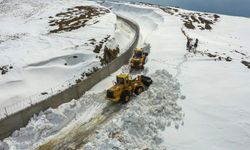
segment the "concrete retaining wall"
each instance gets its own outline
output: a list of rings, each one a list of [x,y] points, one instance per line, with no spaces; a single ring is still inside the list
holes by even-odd
[[[73,99],[78,99],[88,90],[103,79],[107,77],[111,74],[113,73],[123,66],[123,65],[128,63],[130,58],[132,55],[133,51],[136,47],[139,39],[139,29],[138,25],[129,20],[124,18],[120,16],[117,16],[117,18],[122,20],[128,24],[132,28],[136,31],[136,33],[133,44],[131,45],[129,49],[120,56],[104,67],[90,76],[86,79],[77,84],[73,85],[69,88],[63,91],[62,92],[50,97],[49,98],[23,110],[9,116],[0,121],[0,139],[2,140],[7,137],[11,135],[14,131],[19,129],[22,127],[26,126],[31,117],[35,114],[37,114],[41,111],[44,111],[49,108],[56,108],[60,105],[67,102],[71,101]]]

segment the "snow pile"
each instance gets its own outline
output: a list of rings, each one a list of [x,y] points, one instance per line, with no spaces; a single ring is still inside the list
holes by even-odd
[[[34,147],[39,143],[43,141],[48,137],[54,135],[59,132],[62,128],[66,127],[69,123],[80,118],[82,122],[87,122],[93,117],[95,113],[101,112],[101,109],[105,107],[107,101],[103,100],[103,93],[97,94],[86,94],[78,101],[74,100],[68,103],[62,105],[55,109],[49,109],[43,112],[40,112],[39,115],[32,117],[27,126],[16,131],[9,137],[4,140],[12,149],[31,149],[31,147]]]
[[[115,41],[116,43],[111,42],[106,44],[110,48],[114,48],[112,49],[116,48],[113,46],[117,45],[120,48],[121,52],[120,54],[129,48],[129,47],[134,41],[128,39],[133,39],[135,36],[135,31],[128,25],[124,22],[120,20],[117,20],[115,34]]]
[[[181,107],[178,106],[177,101],[180,96],[180,86],[178,82],[165,70],[159,70],[152,74],[151,76],[154,82],[147,91],[146,91],[139,96],[133,99],[128,103],[126,108],[119,113],[114,119],[97,132],[93,140],[85,145],[83,148],[88,150],[95,149],[113,149],[117,148],[122,149],[164,149],[164,146],[161,145],[162,139],[159,135],[159,131],[164,130],[166,126],[171,126],[172,122],[177,129],[181,123],[182,125],[182,119],[183,115]]]

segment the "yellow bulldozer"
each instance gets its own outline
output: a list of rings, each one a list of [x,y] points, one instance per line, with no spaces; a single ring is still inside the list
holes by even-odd
[[[110,100],[114,102],[118,102],[125,103],[129,101],[131,96],[135,94],[135,95],[139,95],[140,94],[149,87],[152,83],[153,82],[150,77],[139,75],[136,78],[132,79],[132,77],[128,74],[121,74],[116,76],[116,81],[113,86],[109,89],[107,91],[106,95],[106,99]]]
[[[144,67],[144,65],[146,61],[146,56],[147,58],[148,53],[145,52],[143,48],[137,48],[134,52],[132,59],[130,61],[130,65],[131,69],[143,69]]]

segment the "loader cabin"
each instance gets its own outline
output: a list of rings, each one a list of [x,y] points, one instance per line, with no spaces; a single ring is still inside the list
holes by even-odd
[[[137,58],[141,58],[143,54],[142,48],[137,48],[134,53],[134,56]]]
[[[128,74],[119,74],[121,75],[117,75],[116,80],[117,80],[116,84],[121,85],[128,84],[129,76]]]

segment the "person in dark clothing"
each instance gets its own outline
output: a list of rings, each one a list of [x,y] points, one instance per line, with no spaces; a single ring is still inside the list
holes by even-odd
[[[194,53],[196,53],[196,49],[198,46],[199,39],[198,41],[197,37],[194,45]]]
[[[197,48],[199,40],[197,38],[194,45],[195,48]]]
[[[190,52],[191,47],[190,44],[190,39],[187,39],[187,42],[186,47],[189,52]]]
[[[186,46],[188,48],[190,45],[190,40],[188,38]]]

